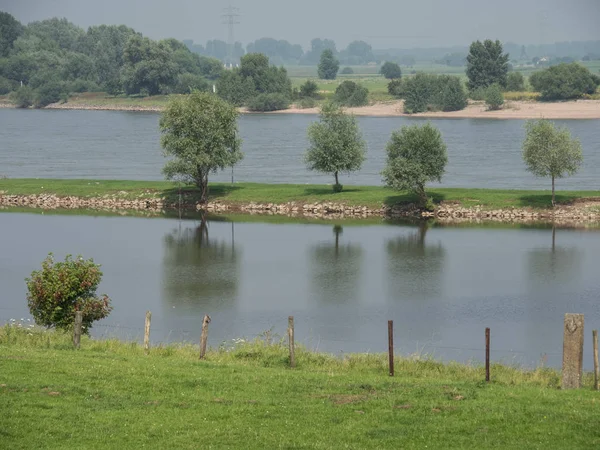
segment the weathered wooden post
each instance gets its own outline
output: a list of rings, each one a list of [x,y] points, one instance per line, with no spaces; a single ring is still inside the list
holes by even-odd
[[[290,362],[290,366],[291,368],[295,368],[295,356],[294,333],[294,317],[289,315],[288,320],[288,334],[289,348]]]
[[[388,320],[388,349],[389,371],[389,376],[394,376],[394,352],[393,329],[393,320]]]
[[[584,314],[569,314],[565,314],[564,325],[563,355],[562,368],[562,389],[580,388],[581,384],[583,371],[583,354],[584,332]]]
[[[600,369],[599,365],[598,344],[598,331],[593,329],[593,342],[594,364],[594,384],[595,390],[600,390]]]
[[[147,355],[149,353],[150,349],[150,339],[149,341],[150,336],[151,316],[152,315],[150,311],[147,311],[146,314],[145,321],[144,342],[144,349]]]
[[[80,343],[82,332],[82,319],[83,321],[82,311],[76,311],[75,314],[74,329],[73,340],[73,344],[76,349],[80,349]]]
[[[200,349],[200,359],[203,359],[205,355],[206,351],[207,342],[208,330],[208,324],[209,324],[211,320],[209,316],[205,315],[203,320],[201,336]]]
[[[485,343],[486,347],[485,354],[485,364],[486,378],[486,382],[490,382],[490,328],[486,328],[485,331]]]

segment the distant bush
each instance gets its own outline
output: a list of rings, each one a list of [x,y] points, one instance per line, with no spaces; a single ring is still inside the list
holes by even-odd
[[[202,76],[196,75],[189,73],[185,73],[179,75],[175,86],[172,93],[183,94],[188,94],[195,90],[206,92],[210,91],[210,86],[207,80],[205,80]]]
[[[306,80],[300,87],[298,95],[299,95],[299,98],[318,98],[318,87],[317,83],[311,80]]]
[[[431,110],[454,111],[464,109],[467,104],[467,98],[461,81],[458,77],[447,75],[436,75],[432,74],[418,73],[417,75],[404,81],[404,111],[409,114],[423,112]]]
[[[497,84],[493,84],[486,89],[485,100],[489,110],[499,110],[504,103],[504,97],[501,86]]]
[[[343,75],[349,75],[354,74],[354,70],[350,67],[344,67],[341,71],[340,73]]]
[[[16,91],[12,92],[9,98],[18,108],[27,108],[33,105],[34,101],[34,93],[33,89],[26,85],[22,85],[24,86],[19,87]]]
[[[380,69],[380,74],[382,75],[387,79],[397,79],[401,78],[402,74],[400,66],[397,64],[389,61],[384,63]]]
[[[85,92],[100,92],[101,88],[98,84],[89,80],[77,79],[67,84],[67,90],[70,92],[80,93]]]
[[[532,74],[529,80],[534,90],[540,92],[542,100],[564,100],[580,98],[587,94],[590,95],[595,93],[597,88],[600,84],[600,78],[591,73],[587,68],[577,63],[567,64],[563,63]]]
[[[301,99],[297,106],[301,109],[307,109],[316,107],[317,103],[315,99],[310,97],[306,97]]]
[[[486,88],[480,87],[476,88],[469,91],[469,98],[476,101],[481,101],[485,100]]]
[[[15,83],[14,83],[6,78],[0,76],[0,95],[4,95],[9,93],[13,91],[15,87]]]
[[[402,79],[394,79],[389,81],[387,88],[389,94],[397,98],[403,98],[404,94],[404,83]]]
[[[289,108],[289,99],[282,94],[278,93],[270,93],[268,94],[260,94],[249,101],[248,106],[249,111],[261,112],[265,112],[281,110]]]
[[[343,81],[336,89],[334,96],[334,101],[341,106],[354,107],[363,106],[368,104],[368,89],[350,80]]]
[[[58,81],[52,80],[47,83],[41,86],[35,90],[34,101],[34,106],[37,108],[41,108],[64,99],[67,94],[67,90],[65,83]]]
[[[525,91],[525,80],[521,72],[510,72],[507,76],[507,80],[506,91],[516,92],[520,92]]]

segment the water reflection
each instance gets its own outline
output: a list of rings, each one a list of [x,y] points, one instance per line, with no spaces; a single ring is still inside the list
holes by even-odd
[[[425,300],[442,295],[442,283],[443,269],[446,252],[441,242],[426,244],[426,235],[430,225],[422,221],[418,226],[418,231],[409,234],[409,235],[387,240],[386,244],[389,276],[388,281],[389,297],[397,299],[407,298],[412,299]]]
[[[334,241],[329,243],[320,242],[311,249],[310,265],[312,273],[313,283],[311,284],[313,297],[317,298],[320,303],[327,304],[358,302],[360,298],[360,282],[361,262],[363,254],[361,246],[356,244],[340,242],[343,234],[343,227],[336,224],[333,228]]]
[[[165,249],[163,258],[164,276],[163,281],[164,299],[170,306],[183,307],[195,311],[199,307],[206,311],[210,311],[232,305],[237,300],[240,265],[239,251],[235,245],[234,226],[232,222],[231,235],[229,239],[209,239],[209,227],[204,215],[198,227],[179,228],[167,234],[164,238],[164,245]]]

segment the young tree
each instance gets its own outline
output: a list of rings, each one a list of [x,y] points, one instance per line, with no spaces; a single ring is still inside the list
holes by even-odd
[[[67,255],[64,262],[55,262],[51,252],[42,263],[42,270],[33,272],[26,280],[28,292],[27,297],[29,309],[37,325],[67,330],[72,329],[76,311],[82,311],[84,329],[87,334],[93,322],[107,317],[112,309],[109,298],[105,295],[97,298],[96,289],[103,276],[99,265],[95,264],[92,259],[86,260],[80,257],[73,260],[71,255]]]
[[[318,93],[318,87],[317,83],[311,80],[307,80],[300,86],[299,95],[300,98],[318,98],[319,94]]]
[[[387,79],[400,79],[402,75],[401,69],[399,65],[395,63],[389,61],[384,63],[380,69],[380,74],[384,76]]]
[[[481,87],[485,88],[495,83],[505,88],[507,81],[508,65],[509,55],[503,53],[503,47],[500,41],[485,40],[483,43],[479,41],[473,42],[470,47],[470,51],[467,57],[467,66],[466,73],[469,79],[468,84],[469,90],[474,90]]]
[[[320,79],[334,80],[337,76],[339,68],[339,61],[335,57],[332,50],[326,48],[321,54],[320,61],[318,67],[318,74]]]
[[[523,76],[521,72],[510,72],[507,77],[506,91],[521,92],[525,91],[525,81]]]
[[[526,126],[526,137],[523,143],[523,157],[528,171],[539,177],[552,177],[552,205],[555,206],[555,178],[561,178],[576,173],[583,159],[580,141],[572,138],[567,128],[556,127],[554,123],[547,120],[527,121]]]
[[[489,110],[499,110],[504,103],[504,96],[501,87],[497,84],[493,84],[486,89],[485,94],[485,101],[488,106]]]
[[[359,170],[365,158],[365,149],[366,145],[363,139],[356,120],[354,116],[346,114],[340,107],[332,103],[326,103],[321,109],[319,122],[312,123],[308,129],[308,139],[311,145],[304,157],[309,170],[313,170],[334,175],[335,179],[334,192],[340,192],[343,187],[339,182],[338,172],[350,172]]]
[[[405,126],[399,131],[394,131],[386,148],[387,154],[387,164],[382,173],[386,186],[399,190],[409,190],[417,194],[421,207],[426,207],[428,201],[425,189],[426,183],[430,181],[441,181],[447,162],[446,146],[438,129],[428,123],[424,125]]]
[[[368,88],[349,80],[344,80],[336,89],[334,95],[334,101],[342,106],[355,107],[363,106],[368,104]]]
[[[165,164],[163,171],[167,179],[181,179],[186,182],[193,183],[201,189],[201,201],[206,202],[208,195],[208,177],[210,172],[216,172],[232,166],[243,158],[240,148],[242,141],[236,137],[238,111],[231,105],[214,95],[195,91],[191,95],[171,100],[160,117],[161,141],[164,155],[174,157]]]

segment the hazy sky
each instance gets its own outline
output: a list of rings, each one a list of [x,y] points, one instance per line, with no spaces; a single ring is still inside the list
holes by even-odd
[[[375,48],[400,48],[468,45],[472,40],[489,38],[522,44],[551,43],[557,41],[600,40],[600,0],[362,0],[232,0],[232,4],[240,9],[239,25],[235,27],[235,38],[245,44],[261,37],[272,37],[300,44],[307,48],[312,37],[333,38],[340,49],[353,40],[365,40]],[[180,39],[190,39],[203,44],[209,39],[227,40],[227,27],[220,16],[230,3],[226,0],[0,0],[0,10],[9,12],[23,23],[54,17],[64,17],[82,27],[100,24],[125,24],[154,39],[169,37]]]

